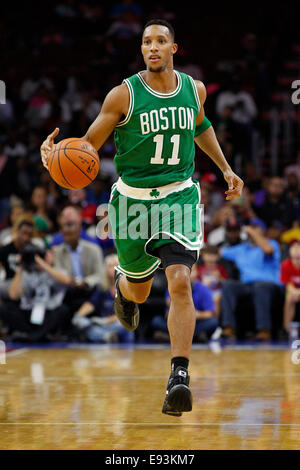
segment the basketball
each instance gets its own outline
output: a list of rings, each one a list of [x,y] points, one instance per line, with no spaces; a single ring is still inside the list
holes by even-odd
[[[56,146],[55,151],[51,153],[48,164],[50,175],[57,184],[68,189],[80,189],[85,187],[91,183],[96,177],[98,173],[100,164],[98,153],[90,143],[80,138],[68,138],[59,142]]]

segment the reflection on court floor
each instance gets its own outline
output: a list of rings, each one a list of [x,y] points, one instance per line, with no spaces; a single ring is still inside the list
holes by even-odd
[[[18,349],[8,353],[5,364],[0,365],[0,440],[2,449],[231,449],[299,449],[300,429],[300,366],[292,363],[289,348],[253,348],[249,346],[222,349],[216,345],[212,348],[193,348],[190,364],[191,386],[194,397],[193,411],[178,418],[162,415],[161,409],[169,372],[169,352],[164,348],[147,346],[134,349],[99,348],[51,349],[29,348]]]

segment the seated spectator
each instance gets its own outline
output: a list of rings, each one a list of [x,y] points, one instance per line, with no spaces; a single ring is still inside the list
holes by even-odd
[[[50,246],[49,240],[48,238],[49,226],[47,220],[42,217],[38,216],[34,216],[33,218],[34,220],[34,224],[35,228],[36,236],[33,240],[33,243],[38,244],[43,248],[49,248]]]
[[[91,297],[87,301],[83,303],[74,316],[72,321],[73,325],[83,333],[83,339],[96,343],[117,342],[119,341],[128,343],[134,341],[134,332],[126,330],[121,324],[114,313],[113,305],[115,296],[115,283],[114,278],[115,266],[119,265],[117,255],[112,254],[105,257],[105,262],[107,282],[107,290],[101,290],[97,289]]]
[[[13,230],[13,240],[9,243],[0,247],[0,262],[5,272],[5,279],[0,281],[0,298],[7,298],[9,286],[17,270],[17,264],[20,259],[20,256],[26,244],[32,240],[34,233],[34,224],[32,218],[21,216],[15,223]]]
[[[65,286],[69,281],[69,277],[62,272],[52,267],[53,266],[41,257],[47,254],[41,252],[38,247],[30,243],[24,247],[22,254],[21,261],[9,286],[9,299],[4,302],[0,309],[0,317],[5,327],[7,327],[12,340],[41,341],[52,339],[54,334],[62,327],[67,317],[68,311],[68,307],[62,304],[65,292]],[[42,256],[38,256],[38,251]]]
[[[233,219],[229,219],[226,221],[225,230],[225,236],[223,242],[218,244],[217,246],[219,247],[234,246],[241,243],[247,238],[243,232],[241,232],[241,225],[239,221],[235,218]]]
[[[60,226],[68,224],[80,224],[80,239],[88,241],[97,244],[97,240],[89,235],[87,233],[82,227],[82,219],[79,210],[71,206],[66,206],[62,211],[59,217],[59,222]],[[58,232],[60,233],[55,234],[52,240],[51,245],[52,247],[58,245],[62,244],[64,241],[64,237],[63,232]]]
[[[109,238],[96,238],[90,234],[92,230],[96,237],[96,228],[91,230],[85,230],[82,226],[82,218],[78,209],[71,206],[66,206],[62,211],[59,217],[59,221],[60,225],[64,224],[73,223],[79,223],[81,228],[80,231],[80,239],[99,245],[100,249],[106,252],[113,248],[113,240]],[[59,232],[52,237],[51,247],[62,244],[64,240],[63,232]]]
[[[211,222],[216,228],[211,231],[208,236],[207,241],[209,245],[218,245],[224,242],[225,238],[225,230],[226,224],[228,220],[235,219],[235,213],[233,208],[229,205],[225,205],[216,212],[214,217]]]
[[[288,230],[284,231],[281,235],[280,240],[282,243],[289,244],[300,237],[300,229],[299,222],[298,220],[293,223],[293,225]]]
[[[80,238],[81,232],[81,223],[79,214],[75,211],[76,217],[66,221],[65,216],[61,217],[61,226],[64,242],[54,247],[55,267],[65,271],[72,279],[71,285],[72,289],[67,292],[66,300],[69,304],[72,312],[78,309],[81,304],[86,300],[90,298],[92,291],[98,286],[104,287],[106,282],[105,276],[103,256],[101,248],[94,244]]]
[[[197,264],[197,277],[199,281],[210,289],[213,296],[214,304],[214,311],[217,318],[219,318],[220,314],[221,300],[221,291],[222,283],[228,278],[228,274],[224,266],[220,264],[220,258],[219,249],[214,246],[207,246],[201,250],[201,256],[203,264]]]
[[[211,339],[217,339],[221,333],[221,329],[218,328],[218,320],[215,315],[213,297],[209,288],[197,280],[197,267],[194,265],[191,272],[192,295],[196,312],[196,323],[194,335],[194,339],[201,341]],[[152,327],[154,331],[154,338],[158,340],[168,340],[168,335],[167,320],[168,312],[167,310],[165,317],[159,316],[155,316],[152,321]],[[170,307],[170,298],[168,290],[165,297],[167,306]]]
[[[288,198],[291,202],[294,208],[295,218],[296,219],[300,219],[300,184],[296,174],[290,173],[288,173],[286,177],[286,181],[287,185],[286,190],[286,194]]]
[[[99,175],[94,181],[90,186],[89,184],[86,194],[86,201],[97,206],[100,204],[107,203],[109,202],[110,194],[108,190],[109,181],[105,181],[105,178]]]
[[[300,185],[300,151],[298,151],[297,155],[296,162],[284,168],[284,175],[287,176],[290,174],[294,174],[296,175]]]
[[[286,292],[284,308],[284,328],[287,332],[289,329],[290,322],[292,322],[295,316],[296,308],[300,301],[300,239],[293,241],[289,251],[291,257],[282,262],[281,267],[281,282],[284,283]]]
[[[224,107],[228,106],[233,108],[232,118],[236,122],[240,124],[248,124],[253,121],[257,114],[257,108],[252,96],[246,90],[242,89],[240,80],[237,76],[233,76],[231,83],[231,89],[225,90],[221,92],[218,96],[216,103],[216,110],[218,115],[221,115]]]
[[[45,187],[41,186],[37,186],[32,190],[31,201],[31,208],[35,216],[42,217],[47,223],[50,230],[53,226],[53,222],[52,220],[54,217],[53,211],[49,211],[47,200],[47,191]]]
[[[13,227],[15,223],[22,214],[24,214],[24,208],[21,202],[20,203],[13,205],[11,208],[7,218],[7,224],[6,228],[3,228],[0,233],[0,245],[5,245],[9,243],[11,243],[13,234]]]
[[[226,337],[234,337],[236,328],[236,309],[239,299],[250,294],[253,299],[255,314],[257,334],[257,339],[265,340],[270,339],[271,325],[271,312],[272,300],[279,287],[280,255],[280,249],[279,245],[276,241],[267,239],[264,235],[263,228],[259,225],[250,225],[244,228],[245,233],[249,236],[249,241],[229,247],[222,248],[221,253],[222,257],[235,262],[240,272],[241,280],[229,280],[224,282],[222,288],[222,298],[221,302],[222,314],[222,323],[224,328],[223,335]]]
[[[224,195],[222,191],[218,187],[217,182],[217,178],[214,173],[205,172],[201,177],[201,192],[204,188],[210,193],[211,203],[211,204],[215,212],[217,210],[224,205]]]
[[[260,207],[253,207],[258,217],[264,221],[268,227],[274,224],[274,222],[280,223],[282,227],[288,229],[296,218],[295,211],[292,203],[285,194],[285,189],[284,180],[280,177],[275,176],[270,179],[267,185],[267,191],[265,199],[263,203]]]
[[[84,224],[88,226],[92,225],[95,221],[97,206],[96,204],[87,201],[87,193],[85,189],[80,189],[76,190],[68,190],[68,203],[72,206],[77,207],[80,212],[81,217]]]

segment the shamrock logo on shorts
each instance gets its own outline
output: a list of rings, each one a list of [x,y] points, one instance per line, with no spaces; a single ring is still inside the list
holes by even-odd
[[[150,193],[150,196],[153,197],[157,198],[160,194],[159,190],[158,192],[157,189],[153,189]]]

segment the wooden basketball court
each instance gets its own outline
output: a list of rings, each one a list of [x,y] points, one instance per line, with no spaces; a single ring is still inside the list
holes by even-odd
[[[300,365],[291,363],[291,350],[267,350],[254,348],[213,350],[207,349],[193,349],[190,368],[191,383],[194,399],[193,411],[178,418],[163,415],[161,411],[169,370],[169,351],[165,349],[114,349],[105,347],[78,349],[19,349],[7,355],[6,364],[0,364],[0,435],[1,449],[103,449],[116,450],[149,449],[153,450],[204,449],[299,449],[300,435]]]

